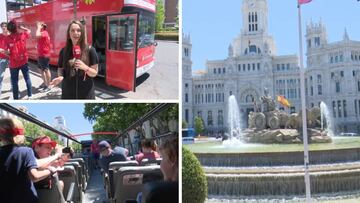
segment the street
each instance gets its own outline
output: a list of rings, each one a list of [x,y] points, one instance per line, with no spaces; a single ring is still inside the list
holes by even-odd
[[[146,73],[138,78],[136,82],[137,83],[136,92],[132,92],[123,90],[107,85],[104,78],[95,78],[95,91],[96,99],[102,100],[107,99],[146,100],[178,100],[179,84],[178,51],[178,42],[166,41],[157,41],[158,43],[155,54],[155,66]],[[39,91],[39,87],[43,82],[36,62],[30,61],[29,63],[30,71],[30,75],[32,83],[32,89],[33,95],[32,99],[61,99],[61,87],[54,87],[51,91],[44,93]],[[6,100],[13,99],[12,94],[10,76],[10,72],[8,68],[4,74],[2,93],[0,99]],[[26,85],[20,70],[19,77],[19,88],[20,98],[27,98],[26,93]],[[52,78],[57,77],[56,67],[52,67],[51,70]]]

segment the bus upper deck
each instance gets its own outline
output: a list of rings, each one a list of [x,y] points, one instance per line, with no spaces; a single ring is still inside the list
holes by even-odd
[[[160,168],[161,159],[145,159],[140,162],[133,160],[111,162],[109,165],[109,172],[101,171],[94,167],[94,157],[90,154],[86,153],[92,141],[91,140],[79,142],[76,137],[59,131],[31,116],[19,110],[8,104],[0,104],[0,109],[56,133],[82,145],[82,150],[75,153],[73,157],[66,162],[62,169],[52,175],[49,187],[45,188],[37,188],[37,192],[40,203],[51,202],[121,202],[135,202],[139,195],[142,194],[142,202],[178,202],[178,182],[163,182],[164,176]],[[177,135],[177,131],[165,130],[155,130],[156,120],[160,118],[158,114],[167,110],[171,104],[160,104],[137,120],[130,125],[120,133],[118,133],[109,140],[112,144],[127,148],[129,149],[129,157],[134,156],[139,149],[138,142],[142,134],[150,139],[160,143],[170,139],[178,139]],[[148,125],[149,129],[143,127]],[[134,135],[135,131],[139,135]],[[63,181],[63,186],[59,183]],[[150,120],[150,126],[147,124]]]

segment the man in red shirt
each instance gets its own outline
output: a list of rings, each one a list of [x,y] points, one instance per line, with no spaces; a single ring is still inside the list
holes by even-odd
[[[6,38],[9,34],[8,30],[7,29],[7,24],[6,22],[2,22],[1,24],[2,32],[0,35],[0,97],[1,99],[2,84],[4,73],[6,69],[8,66],[8,55],[4,54],[7,46],[6,43]]]
[[[93,165],[95,169],[99,168],[99,163],[98,163],[100,155],[100,152],[97,140],[93,140],[93,142],[90,147],[91,151],[92,158],[93,162]]]
[[[7,26],[7,28],[10,34],[7,38],[7,45],[6,49],[10,50],[5,52],[9,54],[10,62],[9,66],[10,68],[11,80],[13,95],[13,99],[19,99],[19,90],[18,85],[19,73],[20,69],[26,82],[28,99],[31,99],[32,95],[32,91],[31,89],[32,85],[31,83],[28,65],[28,56],[26,48],[26,40],[30,38],[30,33],[31,33],[30,29],[26,28],[20,25],[19,28],[25,32],[18,32],[17,25],[15,21],[10,21]]]
[[[46,29],[47,29],[47,25],[43,23],[37,21],[37,25],[36,36],[38,40],[37,48],[38,54],[38,67],[40,68],[43,81],[44,81],[44,87],[42,91],[46,92],[50,90],[49,85],[51,81],[51,74],[49,69],[50,51],[50,38],[48,33]]]

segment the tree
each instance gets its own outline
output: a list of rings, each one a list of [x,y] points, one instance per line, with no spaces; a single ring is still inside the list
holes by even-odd
[[[200,163],[194,154],[189,150],[184,147],[182,149],[182,198],[183,202],[190,203],[202,203],[205,201],[208,191],[207,182],[206,178],[205,173]]]
[[[146,104],[142,103],[129,104],[125,103],[122,104],[118,103],[100,103],[102,104],[94,103],[89,103],[85,105],[83,116],[91,122],[94,122],[93,129],[94,132],[103,131],[120,132],[126,129],[130,125],[142,117],[146,113],[158,105],[159,104],[154,103],[150,103]],[[158,115],[162,121],[163,120],[178,119],[178,104],[174,104],[164,111],[166,112],[162,112]],[[93,139],[110,139],[114,137],[113,135],[93,135]]]
[[[178,30],[179,26],[179,4],[178,2],[176,9],[177,7],[177,15],[175,19],[175,28],[177,28]]]
[[[48,130],[41,127],[36,124],[29,122],[25,120],[21,120],[24,126],[25,132],[25,134],[29,137],[30,137],[34,139],[38,137],[44,136],[48,136],[53,140],[57,141],[57,143],[62,145],[65,143],[63,143],[58,139],[58,135]],[[28,143],[26,144],[30,144],[32,143]]]
[[[120,132],[126,129],[130,125],[134,122],[141,118],[144,114],[148,112],[159,104],[153,103],[146,103],[148,104],[140,103],[131,104],[125,103],[86,103],[84,111],[83,116],[91,122],[94,122],[93,129],[94,132],[105,131],[116,132]],[[178,104],[173,104],[167,109],[159,114],[158,115],[161,120],[167,121],[173,119],[178,120]],[[115,135],[92,135],[93,139],[112,139]]]
[[[165,19],[165,15],[164,2],[161,0],[156,0],[156,7],[155,24],[155,32],[158,32],[162,30],[163,28],[164,21]]]
[[[77,153],[80,153],[81,151],[81,144],[75,142],[71,142],[73,143],[69,146]]]
[[[194,128],[195,126],[195,131],[197,135],[201,134],[205,130],[203,121],[200,117],[196,116],[195,119],[194,126],[195,124]]]
[[[184,120],[182,120],[182,126],[183,130],[185,127],[186,129],[188,125],[186,121]]]
[[[23,124],[24,124],[25,134],[30,137],[32,138],[36,138],[40,136],[42,133],[42,128],[35,124],[24,120],[22,120]]]

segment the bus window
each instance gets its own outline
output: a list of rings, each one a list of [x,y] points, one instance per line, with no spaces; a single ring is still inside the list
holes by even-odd
[[[110,18],[109,23],[109,49],[111,50],[124,51],[132,51],[134,48],[134,38],[135,20],[133,16],[130,16],[126,18]]]
[[[106,61],[106,55],[105,51],[106,45],[106,16],[96,16],[91,20],[93,21],[92,25],[93,31],[92,29],[93,35],[92,33],[93,38],[92,43],[93,41],[93,45],[97,52],[99,59],[99,72],[98,74],[103,76],[105,75]]]
[[[149,12],[142,12],[140,13],[139,28],[139,38],[138,47],[141,48],[153,45],[154,41],[154,35],[155,37],[154,30],[155,27],[154,22],[154,14]]]

